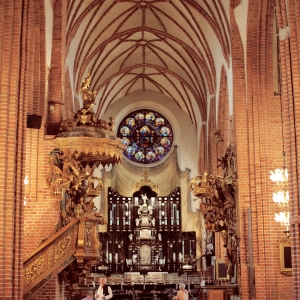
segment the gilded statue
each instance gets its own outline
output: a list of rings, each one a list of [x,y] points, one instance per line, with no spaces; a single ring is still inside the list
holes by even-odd
[[[218,176],[210,175],[205,171],[203,175],[195,176],[189,183],[189,187],[197,198],[201,198],[200,209],[204,218],[205,230],[209,232],[219,232],[223,241],[223,245],[227,250],[227,254],[229,262],[227,271],[229,275],[233,276],[233,266],[236,262],[237,256],[238,239],[236,235],[236,222],[235,199],[235,182],[234,180],[236,175],[235,154],[233,146],[229,146],[226,151],[225,155],[219,160],[220,164],[217,166],[223,168],[223,176]]]
[[[79,93],[81,93],[83,101],[83,109],[85,109],[88,111],[92,109],[96,102],[95,101],[98,91],[94,90],[91,91],[90,89],[91,77],[90,70],[88,70],[88,73],[86,78],[82,81],[81,86],[78,92]]]
[[[84,126],[100,127],[106,130],[113,131],[115,130],[115,124],[114,117],[110,116],[108,122],[97,118],[95,112],[93,111],[93,107],[96,103],[96,99],[98,91],[96,90],[91,90],[90,86],[91,82],[91,75],[90,70],[88,70],[87,77],[83,80],[79,89],[78,90],[77,94],[81,94],[82,99],[83,103],[83,107],[74,114],[73,120],[66,119],[62,121],[60,127],[60,131],[63,132],[73,129],[73,127],[81,126],[81,129],[84,130]]]

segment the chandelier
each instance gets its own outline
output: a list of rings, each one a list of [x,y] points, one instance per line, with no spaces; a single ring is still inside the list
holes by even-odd
[[[281,212],[278,213],[280,214],[275,213],[275,220],[276,222],[280,222],[283,227],[284,225],[287,229],[289,226],[289,212],[285,211]]]
[[[279,223],[286,228],[285,232],[288,238],[289,234],[290,217],[289,210],[289,202],[288,181],[288,171],[286,167],[285,145],[284,130],[284,126],[283,109],[284,107],[282,101],[282,76],[281,63],[278,63],[279,68],[280,86],[279,84],[280,94],[280,105],[281,127],[282,154],[283,164],[283,168],[278,168],[273,171],[270,171],[270,177],[271,181],[275,182],[277,188],[277,192],[273,192],[273,196],[272,198],[274,202],[278,205],[280,209],[280,213],[275,213],[275,221]],[[278,47],[279,52],[278,57],[280,57],[280,47]]]
[[[278,192],[273,192],[273,196],[272,198],[275,203],[278,204],[281,210],[279,213],[275,213],[275,221],[280,223],[282,226],[286,227],[286,231],[284,232],[288,233],[289,231],[289,222],[290,218],[289,209],[289,192],[287,191],[288,179],[288,171],[285,167],[280,169],[276,169],[275,171],[270,171],[271,175],[270,176],[271,181],[275,182],[276,186],[280,187],[279,188]],[[284,160],[285,162],[285,158],[284,156]]]
[[[278,185],[286,185],[288,180],[288,170],[286,168],[283,168],[279,169],[275,169],[275,171],[270,171],[271,175],[270,174],[270,179]]]

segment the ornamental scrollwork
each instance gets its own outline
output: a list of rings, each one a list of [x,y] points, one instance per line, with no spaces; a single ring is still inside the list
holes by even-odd
[[[54,251],[54,255],[55,261],[56,262],[59,260],[68,253],[71,248],[72,239],[72,235],[70,234],[67,235],[55,245]]]
[[[92,246],[92,228],[86,228],[86,237],[85,246],[89,248]]]
[[[25,269],[25,286],[27,286],[31,283],[43,273],[45,268],[45,256],[43,255],[39,257],[34,261],[34,262],[27,267]]]
[[[113,116],[109,117],[109,122],[97,119],[93,107],[96,101],[97,91],[90,90],[91,76],[89,71],[88,76],[84,79],[78,92],[82,96],[83,108],[77,111],[74,116],[73,120],[64,120],[61,124],[60,133],[54,137],[53,141],[56,146],[49,154],[49,162],[50,168],[46,179],[52,195],[58,197],[57,208],[60,213],[61,220],[60,227],[67,225],[74,218],[79,218],[93,215],[102,218],[103,224],[105,223],[103,218],[95,206],[93,200],[95,197],[99,196],[103,188],[103,183],[102,179],[94,175],[95,168],[101,164],[102,166],[118,164],[121,161],[123,152],[127,148],[116,135],[114,131],[115,124]]]
[[[156,192],[158,191],[158,187],[156,183],[152,182],[148,177],[148,175],[147,171],[145,171],[142,179],[133,186],[133,192],[139,191],[140,190],[142,186],[149,186],[152,190]]]
[[[225,155],[219,160],[219,165],[217,166],[223,168],[223,176],[209,174],[206,170],[203,175],[196,176],[190,180],[189,185],[190,189],[196,197],[201,199],[200,210],[204,218],[205,231],[212,232],[219,232],[223,241],[223,245],[226,249],[228,260],[227,272],[230,276],[234,276],[234,264],[236,264],[238,259],[238,253],[239,239],[236,233],[236,216],[235,199],[236,177],[236,157],[234,148],[231,144],[227,149]]]
[[[77,151],[73,151],[69,148],[63,152],[59,149],[53,149],[50,154],[49,161],[50,168],[47,179],[47,182],[53,195],[57,196],[62,198],[57,203],[57,208],[60,213],[61,219],[61,228],[67,224],[75,217],[80,217],[84,215],[91,215],[97,213],[93,200],[94,197],[99,196],[103,188],[103,182],[101,178],[93,175],[93,172],[96,166],[95,164],[88,173],[81,163],[82,159]]]

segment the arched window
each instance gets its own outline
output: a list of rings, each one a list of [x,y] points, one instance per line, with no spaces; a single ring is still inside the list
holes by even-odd
[[[137,110],[127,115],[121,122],[118,128],[117,136],[122,139],[123,143],[128,146],[126,151],[124,153],[126,157],[132,161],[145,164],[150,164],[161,160],[170,151],[173,141],[173,130],[168,120],[161,114],[153,110],[144,109],[142,110]]]

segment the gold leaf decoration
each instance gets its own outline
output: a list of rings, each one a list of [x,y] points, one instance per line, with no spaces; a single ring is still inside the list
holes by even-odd
[[[92,229],[90,228],[86,228],[86,247],[89,247],[89,249],[92,245]]]
[[[31,283],[44,272],[45,256],[43,255],[38,258],[31,264],[25,269],[25,284],[26,286],[30,284]]]
[[[71,247],[72,235],[70,234],[68,234],[60,241],[55,246],[55,251],[54,249],[55,257],[55,262],[56,262],[62,258],[70,249]]]

